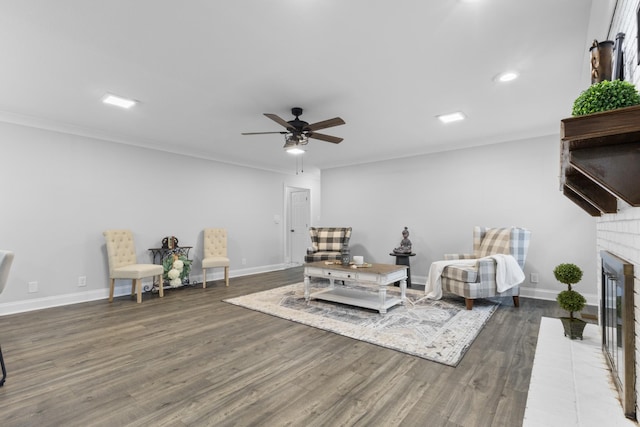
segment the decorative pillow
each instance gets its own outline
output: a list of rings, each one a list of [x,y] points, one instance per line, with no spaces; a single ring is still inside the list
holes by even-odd
[[[319,251],[339,251],[341,250],[344,238],[344,229],[327,228],[325,229],[320,228],[317,232],[318,232],[318,247]]]
[[[495,254],[510,254],[510,242],[511,228],[495,228],[487,230],[487,231],[482,241],[478,253],[475,255],[480,258]]]

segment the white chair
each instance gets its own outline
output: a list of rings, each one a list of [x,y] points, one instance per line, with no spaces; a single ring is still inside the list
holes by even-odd
[[[204,238],[202,267],[203,275],[203,288],[206,288],[206,268],[224,268],[225,281],[225,285],[229,287],[229,269],[230,261],[227,255],[227,236],[226,229],[218,228],[208,228],[204,230]]]
[[[0,250],[0,295],[4,289],[7,282],[8,278],[9,271],[14,257],[14,253],[10,251]],[[4,385],[6,377],[6,369],[3,357],[1,347],[0,350],[0,362],[2,373],[2,378],[0,381],[0,386]]]
[[[137,264],[135,247],[132,232],[128,230],[108,230],[102,233],[105,237],[108,256],[109,267],[110,287],[109,302],[113,301],[115,282],[116,279],[128,279],[132,280],[131,296],[137,292],[137,302],[142,303],[142,286],[141,279],[151,277],[158,276],[159,292],[160,297],[164,297],[163,290],[163,276],[164,270],[162,265],[154,264]]]

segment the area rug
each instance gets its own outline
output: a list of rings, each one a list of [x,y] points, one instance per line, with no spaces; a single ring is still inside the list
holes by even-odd
[[[423,299],[424,292],[407,289],[407,303],[390,308],[386,314],[381,315],[377,311],[312,299],[308,304],[304,299],[304,283],[297,283],[243,296],[225,300],[226,302],[377,345],[406,353],[454,367],[459,363],[465,353],[496,309],[499,304],[488,300],[476,300],[472,311],[465,310],[464,299],[444,299],[436,301]],[[328,283],[312,283],[312,293],[326,287]],[[387,296],[399,296],[400,292],[397,287],[390,287]]]

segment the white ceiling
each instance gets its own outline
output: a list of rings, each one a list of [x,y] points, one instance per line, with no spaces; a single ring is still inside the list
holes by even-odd
[[[295,171],[295,159],[281,149],[284,143],[282,135],[241,136],[241,132],[278,131],[283,129],[261,113],[274,113],[289,121],[291,107],[300,106],[305,110],[301,118],[310,123],[340,116],[347,124],[320,132],[345,138],[339,146],[312,139],[304,156],[305,167],[315,166],[321,169],[548,134],[559,132],[559,120],[569,115],[573,100],[588,84],[585,74],[589,41],[599,36],[589,33],[591,0],[482,0],[472,3],[456,0],[44,0],[0,0],[0,119],[271,170]],[[140,100],[140,104],[129,111],[101,104],[101,97],[108,92]],[[443,126],[434,116],[460,110],[468,116],[468,120]],[[517,70],[521,78],[508,84],[495,84],[493,77],[506,70]]]

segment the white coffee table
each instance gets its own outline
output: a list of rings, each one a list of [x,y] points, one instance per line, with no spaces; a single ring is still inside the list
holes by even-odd
[[[377,310],[382,314],[386,313],[389,308],[399,304],[404,304],[406,297],[407,266],[386,264],[369,264],[371,267],[362,267],[344,266],[325,261],[318,261],[304,265],[304,296],[307,302],[312,298],[335,302]],[[310,292],[310,277],[327,278],[330,282],[330,287],[314,293]],[[335,286],[335,280],[356,283],[360,285],[373,286],[377,292],[345,286]],[[401,297],[387,297],[387,286],[396,282],[400,282]]]

